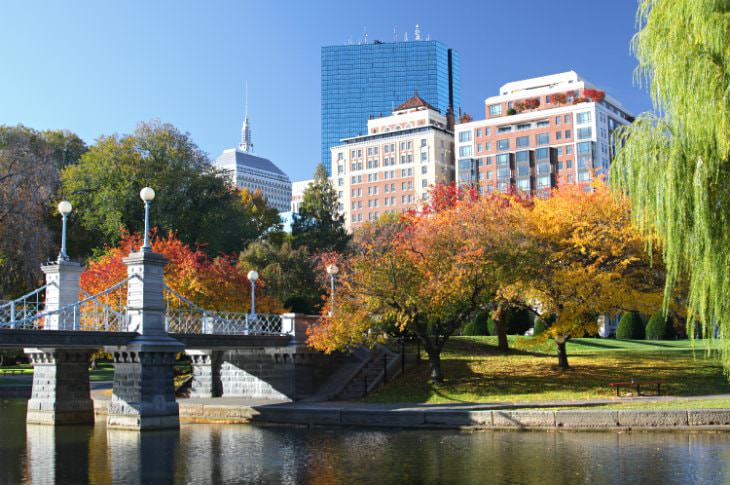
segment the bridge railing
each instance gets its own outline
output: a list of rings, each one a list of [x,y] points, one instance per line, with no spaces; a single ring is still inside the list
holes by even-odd
[[[8,322],[0,322],[0,329],[4,328],[38,330],[48,329],[84,331],[127,331],[126,295],[128,282],[134,278],[141,278],[137,275],[132,275],[96,294],[87,296],[75,304],[67,305],[51,311],[40,311],[25,318],[16,319]]]
[[[45,306],[45,292],[48,287],[52,285],[56,286],[56,283],[48,283],[28,293],[13,300],[0,304],[0,326],[5,325],[10,325],[13,321],[32,318],[42,312]]]
[[[208,310],[192,302],[173,289],[165,283],[165,316],[166,332],[171,333],[194,334],[222,334],[257,335],[282,335],[282,315],[270,314],[254,314],[239,312],[231,312]]]

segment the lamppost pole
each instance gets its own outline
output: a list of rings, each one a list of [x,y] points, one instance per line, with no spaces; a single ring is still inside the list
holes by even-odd
[[[61,246],[60,251],[58,257],[58,261],[69,261],[69,258],[67,254],[66,247],[67,221],[68,216],[72,210],[72,206],[70,202],[63,200],[58,205],[58,210],[62,217],[62,227]]]
[[[339,269],[335,263],[327,265],[326,270],[330,276],[331,290],[331,302],[330,315],[334,314],[334,286],[335,276],[338,272]]]
[[[259,276],[256,270],[252,270],[248,272],[247,277],[251,284],[251,318],[255,317],[255,283]]]
[[[153,251],[150,244],[149,233],[150,230],[149,225],[149,210],[151,203],[155,196],[155,193],[153,189],[149,187],[144,187],[140,192],[140,198],[143,200],[145,208],[144,231],[144,243],[140,251],[147,253]]]

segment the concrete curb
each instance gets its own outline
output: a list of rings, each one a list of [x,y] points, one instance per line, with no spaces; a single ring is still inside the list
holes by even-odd
[[[528,430],[629,430],[633,429],[682,430],[705,430],[730,431],[730,409],[664,410],[612,410],[608,409],[562,410],[417,410],[411,409],[397,410],[333,407],[312,407],[297,405],[223,405],[179,402],[180,421],[191,423],[217,423],[240,424],[252,423],[309,426],[330,426],[422,429],[426,428],[487,430],[491,429]],[[106,416],[108,401],[97,400],[94,405],[97,416]]]

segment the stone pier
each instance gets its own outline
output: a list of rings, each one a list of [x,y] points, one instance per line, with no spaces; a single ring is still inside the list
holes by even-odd
[[[88,424],[94,422],[93,402],[90,396],[89,377],[89,358],[92,352],[87,349],[24,349],[34,368],[32,394],[27,407],[27,424]]]
[[[90,396],[88,364],[92,349],[67,347],[60,348],[24,348],[34,368],[32,394],[27,406],[27,422],[33,424],[67,424],[94,423],[93,402]],[[80,277],[83,267],[78,263],[67,261],[60,261],[40,267],[46,276],[45,312],[56,312],[46,317],[43,331],[61,331],[76,330],[78,323],[77,312],[57,312],[61,308],[77,303],[80,290]]]
[[[164,323],[164,271],[167,261],[162,255],[150,252],[131,253],[124,261],[128,268],[128,274],[139,276],[129,281],[127,294],[128,330],[140,334],[125,346],[106,348],[113,355],[115,368],[112,397],[108,410],[108,428],[137,430],[179,428],[179,408],[175,399],[173,377],[176,354],[185,350],[182,344],[166,335]]]

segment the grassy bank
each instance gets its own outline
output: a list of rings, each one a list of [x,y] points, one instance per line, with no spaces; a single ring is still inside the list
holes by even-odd
[[[708,342],[700,342],[693,345],[688,341],[626,341],[595,339],[576,339],[567,344],[571,368],[563,372],[556,367],[555,347],[552,342],[538,342],[528,337],[510,337],[510,344],[513,350],[506,355],[497,352],[495,337],[457,337],[450,340],[443,355],[444,384],[435,384],[428,381],[429,369],[425,360],[420,366],[408,370],[405,375],[369,396],[366,400],[372,402],[422,402],[426,403],[528,401],[615,398],[615,391],[607,386],[609,382],[629,380],[661,380],[667,383],[663,388],[669,395],[690,396],[730,393],[730,386],[716,357],[708,354]]]

